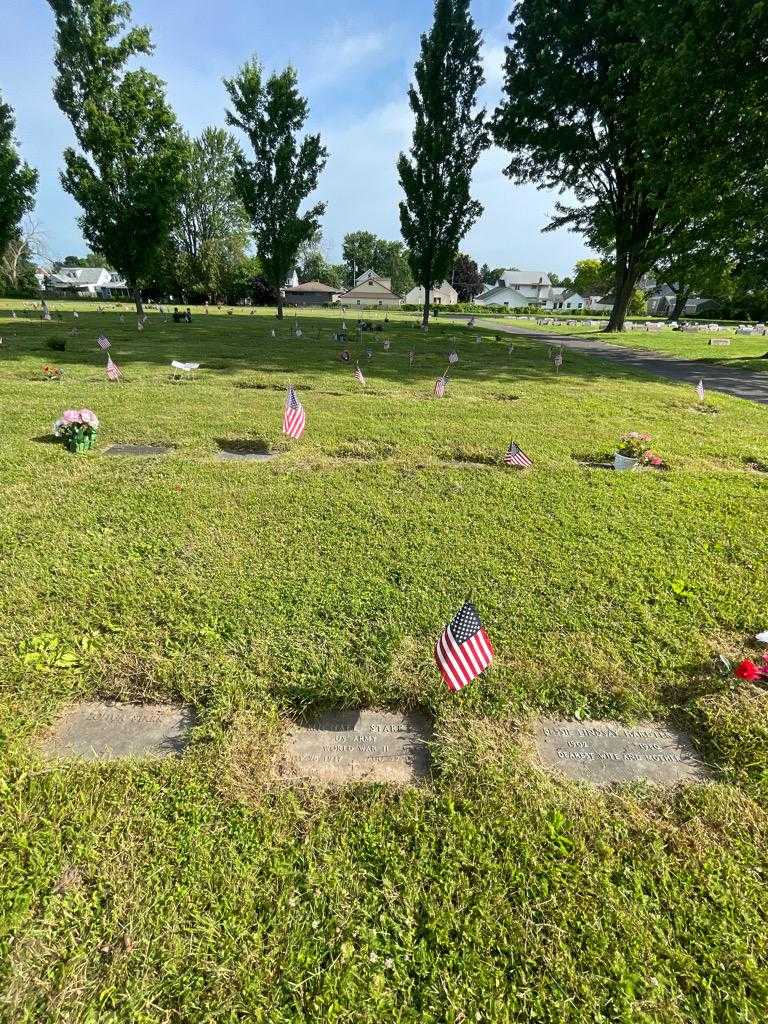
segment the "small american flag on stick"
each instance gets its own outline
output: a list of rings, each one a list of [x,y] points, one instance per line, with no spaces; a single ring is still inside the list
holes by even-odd
[[[454,364],[458,363],[459,359],[458,353],[453,349],[448,355],[448,361],[450,365],[454,365]]]
[[[437,398],[442,398],[445,396],[447,385],[447,373],[443,373],[436,381],[434,387],[434,393]]]
[[[435,659],[442,678],[449,690],[457,693],[483,672],[493,661],[494,649],[475,608],[471,602],[467,601],[452,621],[444,630],[437,642],[435,649]]]
[[[283,428],[282,432],[288,436],[296,440],[300,439],[303,434],[305,429],[306,417],[303,407],[296,395],[294,387],[291,384],[288,388],[284,409]]]
[[[356,380],[364,386],[365,386],[366,382],[365,378],[358,364],[355,370],[354,376]]]
[[[102,351],[106,351],[112,346],[109,340],[105,335],[100,335],[97,339],[97,343]]]
[[[107,358],[106,371],[107,378],[111,381],[119,381],[122,375],[120,370],[116,363],[111,358],[108,354]]]
[[[523,469],[532,467],[533,463],[530,459],[513,440],[509,446],[504,458],[505,465],[512,466]]]
[[[415,356],[416,355],[415,350],[411,349],[410,351],[409,349],[409,366],[414,366]]]
[[[699,401],[703,402],[705,399],[705,390],[703,380],[700,379],[696,387],[696,391]]]

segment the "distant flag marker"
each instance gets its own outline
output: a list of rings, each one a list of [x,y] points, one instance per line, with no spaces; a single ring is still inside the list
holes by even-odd
[[[366,385],[366,381],[364,376],[358,364],[355,370],[354,376],[357,381],[364,386]]]
[[[700,379],[696,387],[696,393],[699,399],[699,401],[704,402],[705,398],[705,390],[703,380]]]
[[[435,649],[435,660],[444,682],[450,691],[457,692],[461,690],[481,674],[493,661],[494,649],[475,608],[471,602],[467,601],[454,618],[445,628],[437,642]]]
[[[294,387],[291,384],[288,388],[284,409],[283,425],[282,432],[288,436],[296,440],[300,439],[304,433],[306,422],[306,416],[302,405],[296,395]]]
[[[445,396],[447,385],[447,373],[443,373],[436,381],[434,387],[434,393],[437,398],[442,398]]]
[[[532,467],[533,463],[517,444],[514,440],[510,444],[504,457],[504,461],[505,465],[523,469]]]
[[[409,349],[409,366],[414,366],[415,356],[416,355],[415,350],[411,349],[410,351]]]
[[[448,361],[450,365],[454,365],[454,364],[458,363],[459,359],[458,353],[454,350],[449,353],[448,357]]]
[[[97,344],[102,351],[107,351],[111,346],[109,339],[104,335],[100,335],[97,339]]]

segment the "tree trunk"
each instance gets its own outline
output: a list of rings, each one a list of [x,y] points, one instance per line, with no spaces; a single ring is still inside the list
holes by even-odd
[[[277,318],[281,321],[284,317],[284,299],[280,289],[278,289],[277,310]]]
[[[670,315],[671,319],[676,321],[682,314],[689,298],[691,290],[689,289],[680,288],[675,294],[675,302],[674,307]]]
[[[422,320],[422,327],[428,327],[430,312],[431,282],[425,289],[425,295]]]
[[[132,290],[133,298],[135,303],[137,315],[141,318],[144,314],[144,309],[141,294],[141,290],[138,286],[134,286]]]
[[[620,257],[617,260],[617,267],[615,279],[615,286],[614,303],[606,329],[607,333],[623,331],[626,315],[635,287],[640,276],[640,272],[631,262]]]

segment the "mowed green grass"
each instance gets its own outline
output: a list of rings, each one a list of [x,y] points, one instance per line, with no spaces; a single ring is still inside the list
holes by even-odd
[[[425,338],[404,315],[353,347],[369,382],[363,390],[336,357],[338,316],[300,313],[301,340],[268,313],[196,315],[192,325],[164,324],[156,312],[141,335],[133,318],[82,306],[75,337],[70,305],[61,324],[1,317],[0,388],[5,428],[0,438],[0,750],[0,1021],[69,1024],[289,1022],[722,1024],[764,1021],[768,1012],[767,864],[768,695],[720,675],[716,656],[741,657],[767,615],[768,409],[718,395],[700,407],[691,389],[646,379],[571,353],[556,376],[540,343],[502,338],[439,321]],[[285,721],[322,708],[422,708],[435,716],[432,778],[414,790],[360,785],[333,790],[282,784],[277,770]],[[543,775],[530,748],[530,724],[538,714],[674,721],[689,731],[713,770],[713,784],[667,792],[637,786],[602,792]],[[192,702],[199,720],[185,757],[160,763],[54,766],[36,754],[34,738],[69,701],[91,697]],[[458,697],[444,690],[431,657],[434,639],[468,594],[475,600],[498,652],[492,670]],[[670,470],[617,475],[580,464],[611,453],[622,431],[648,430]],[[99,451],[75,457],[49,441],[50,424],[64,408],[88,406],[102,418]],[[219,463],[219,443],[248,438],[282,452],[273,463]],[[293,381],[308,414],[305,438],[293,443],[280,434],[285,386]],[[106,458],[101,451],[111,442],[166,442],[174,451],[162,459]],[[534,458],[530,472],[505,471],[500,458],[512,437]],[[106,332],[126,382],[109,385],[95,337]],[[460,355],[443,402],[432,398],[432,386],[454,344]],[[170,380],[171,358],[204,363],[192,382]],[[62,384],[42,380],[44,362],[64,368]]]
[[[737,334],[735,325],[722,326],[717,332],[699,332],[693,333],[669,330],[653,331],[631,330],[620,333],[605,333],[602,328],[580,324],[573,326],[558,323],[553,325],[538,325],[535,320],[511,319],[510,323],[516,327],[530,328],[534,333],[546,333],[593,337],[597,340],[636,349],[643,349],[685,359],[695,359],[760,372],[768,372],[768,337],[761,334],[746,336]],[[709,346],[711,337],[731,340],[730,346]]]

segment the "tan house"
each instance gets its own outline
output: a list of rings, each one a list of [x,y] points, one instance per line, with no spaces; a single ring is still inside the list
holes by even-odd
[[[380,276],[370,270],[358,277],[353,287],[339,297],[340,303],[347,306],[363,308],[392,308],[402,306],[403,298],[392,291],[391,279]]]
[[[339,290],[320,282],[311,281],[293,286],[289,286],[284,289],[285,302],[290,305],[303,306],[317,306],[337,302]]]
[[[445,281],[441,284],[433,287],[431,291],[431,305],[454,305],[458,303],[458,293],[449,282]],[[420,285],[410,290],[405,297],[406,304],[424,305],[424,288]]]

